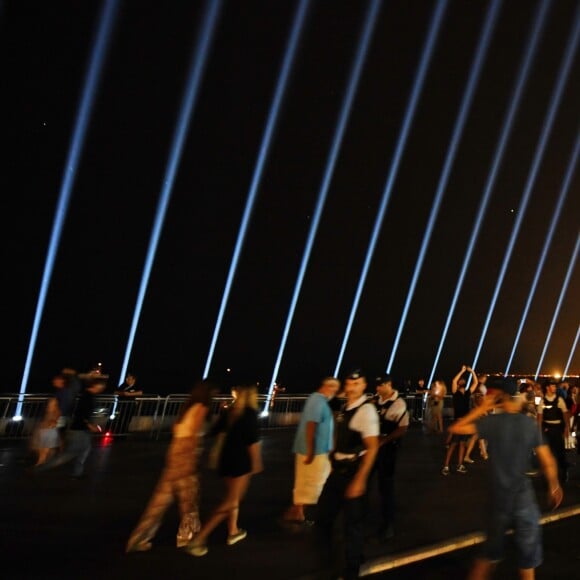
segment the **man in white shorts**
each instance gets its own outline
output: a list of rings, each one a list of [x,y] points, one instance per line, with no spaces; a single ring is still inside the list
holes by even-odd
[[[293,506],[289,508],[284,517],[284,521],[299,522],[305,522],[304,506],[316,504],[331,469],[329,454],[333,447],[334,420],[328,401],[335,396],[340,386],[339,380],[333,377],[326,377],[322,382],[318,390],[310,395],[305,404],[295,437],[293,449],[295,456],[295,477],[293,495]]]

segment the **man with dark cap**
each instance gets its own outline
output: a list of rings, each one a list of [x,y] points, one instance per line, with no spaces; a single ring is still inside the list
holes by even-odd
[[[513,527],[515,543],[518,549],[518,564],[521,579],[534,579],[535,569],[542,561],[541,531],[539,522],[540,513],[532,484],[526,473],[530,468],[531,454],[535,452],[548,485],[548,498],[553,507],[558,507],[563,499],[563,491],[559,484],[555,460],[548,446],[543,442],[535,420],[521,413],[522,403],[516,379],[502,377],[488,382],[488,390],[481,404],[449,427],[451,434],[477,434],[488,441],[490,453],[490,475],[491,479],[486,541],[483,546],[483,553],[475,562],[469,576],[470,580],[481,580],[488,577],[492,568],[503,556],[506,532]]]
[[[375,378],[376,393],[377,394],[373,401],[378,412],[380,427],[379,448],[375,468],[378,478],[378,488],[381,499],[381,516],[382,520],[379,532],[379,540],[383,541],[394,537],[394,516],[395,512],[394,477],[399,444],[409,425],[409,415],[405,401],[393,387],[392,379],[390,375]]]
[[[325,484],[318,503],[318,514],[317,525],[323,546],[325,564],[336,561],[332,556],[332,536],[334,523],[340,511],[344,514],[345,563],[342,570],[338,575],[348,580],[358,578],[364,541],[363,528],[367,512],[367,481],[372,469],[378,449],[379,423],[375,407],[365,394],[367,383],[362,371],[355,371],[348,375],[344,384],[345,403],[336,418],[336,442],[332,457],[332,471]]]

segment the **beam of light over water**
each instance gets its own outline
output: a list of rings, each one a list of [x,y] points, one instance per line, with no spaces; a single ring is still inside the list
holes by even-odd
[[[206,66],[222,5],[222,0],[207,0],[205,13],[202,19],[191,61],[187,84],[183,96],[179,114],[175,129],[157,208],[135,307],[118,384],[122,383],[126,375],[132,351],[134,341],[158,245],[182,155],[184,144],[186,140],[193,112],[200,89],[203,73]]]
[[[448,2],[444,0],[438,0],[430,24],[427,36],[413,85],[412,91],[407,106],[402,127],[398,139],[393,159],[390,168],[368,247],[343,339],[333,375],[338,376],[355,317],[373,256],[392,191],[414,118],[438,35],[443,22]]]
[[[544,122],[541,134],[534,156],[532,164],[517,213],[515,222],[498,278],[492,299],[473,361],[472,368],[476,367],[502,285],[508,268],[511,257],[526,211],[548,141],[574,59],[580,37],[580,16],[577,12],[575,21],[558,74],[556,86],[551,97],[548,113]]]
[[[561,307],[568,288],[569,282],[575,266],[580,246],[580,232],[577,237],[576,243],[570,260],[565,278],[561,290],[544,345],[537,367],[534,380],[536,380],[540,372],[549,344],[551,340],[555,325],[560,312]]]
[[[385,371],[390,374],[393,365],[410,307],[429,245],[440,207],[446,189],[467,118],[469,113],[482,68],[501,6],[501,0],[494,0],[489,6],[488,12],[482,30],[460,107],[459,113],[457,117],[443,168],[436,191],[436,195],[431,210],[427,226],[423,238],[419,254],[408,291],[389,360]]]
[[[545,0],[538,5],[537,10],[511,97],[509,107],[503,121],[501,133],[495,151],[490,171],[488,175],[481,201],[477,211],[475,222],[464,258],[452,300],[445,323],[428,382],[428,386],[433,382],[451,322],[453,317],[475,246],[477,242],[497,177],[511,133],[514,121],[522,99],[533,61],[539,42],[550,4],[550,0]]]
[[[538,263],[532,284],[522,316],[517,332],[509,359],[504,372],[505,375],[509,374],[512,363],[531,304],[533,300],[554,234],[569,190],[577,163],[580,150],[580,131],[579,131],[574,149],[567,168],[558,199],[545,240],[540,259]]]
[[[334,172],[353,103],[380,8],[381,4],[380,0],[372,0],[369,4],[362,33],[355,56],[346,93],[342,105],[322,183],[318,196],[316,206],[308,236],[287,319],[285,325],[264,408],[264,413],[268,410],[276,381],[300,292],[320,220]]]
[[[310,0],[301,0],[297,9],[276,87],[260,149],[246,203],[225,286],[203,374],[204,379],[209,375],[216,345],[220,331],[240,256],[253,210],[259,187],[275,131],[282,101],[285,94],[290,74],[292,68],[309,7]]]
[[[580,337],[580,326],[579,324],[575,338],[568,357],[565,368],[562,377],[563,380],[568,374],[570,369],[571,363],[575,353]]]
[[[118,0],[104,0],[100,15],[98,28],[93,44],[73,133],[70,144],[60,190],[57,209],[53,224],[39,295],[36,307],[31,335],[20,388],[20,396],[26,392],[29,376],[46,299],[51,280],[58,249],[84,146],[87,131],[91,117],[104,63],[112,34],[117,18],[119,4]],[[19,397],[16,409],[15,418],[20,417],[23,397]]]

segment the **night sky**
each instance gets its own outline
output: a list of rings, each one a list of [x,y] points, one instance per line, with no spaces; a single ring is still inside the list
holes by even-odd
[[[51,376],[65,365],[84,371],[101,361],[113,384],[118,380],[184,88],[206,5],[203,1],[120,1],[67,213],[31,367],[29,392],[47,391]],[[129,366],[147,392],[184,392],[203,371],[280,69],[298,2],[229,0],[221,11],[184,147],[153,266]],[[368,4],[362,0],[312,0],[300,38],[221,329],[210,374],[221,380],[258,380],[265,391],[270,381]],[[5,0],[0,3],[0,63],[2,91],[2,266],[3,392],[19,392],[50,237],[87,68],[101,12],[102,2]],[[290,391],[308,392],[335,366],[436,2],[421,0],[391,0],[382,3],[317,232],[277,380]],[[347,346],[340,374],[359,365],[369,373],[385,372],[489,3],[482,0],[453,0],[447,5]],[[539,2],[527,0],[503,1],[392,368],[395,377],[415,379],[431,370]],[[571,33],[579,20],[579,1],[555,0],[551,4],[436,373],[447,380],[474,357]],[[490,373],[506,366],[579,130],[580,60],[576,52],[477,366]],[[512,367],[514,372],[535,372],[577,240],[580,223],[580,172],[575,171]],[[575,267],[563,301],[541,372],[563,371],[580,323],[580,268]],[[569,371],[580,372],[578,350]]]

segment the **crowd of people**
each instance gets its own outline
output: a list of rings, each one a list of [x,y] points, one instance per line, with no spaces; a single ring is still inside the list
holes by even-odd
[[[386,542],[395,535],[395,479],[399,445],[413,419],[417,419],[416,408],[409,412],[405,397],[399,394],[390,375],[373,378],[374,394],[367,394],[368,379],[359,369],[348,374],[342,384],[336,377],[326,377],[306,401],[294,438],[295,476],[291,504],[281,519],[286,522],[315,527],[323,568],[332,578],[358,578],[363,556],[365,523],[369,515],[368,492],[370,481],[375,479],[380,498],[380,525],[374,535],[375,542]],[[486,524],[487,538],[480,558],[473,564],[471,579],[487,578],[495,562],[503,557],[505,531],[514,525],[521,578],[532,578],[542,556],[538,506],[530,478],[541,470],[547,482],[550,504],[559,506],[569,473],[565,450],[573,446],[579,408],[578,386],[550,380],[541,385],[534,381],[482,375],[463,365],[450,382],[454,419],[442,440],[446,448],[441,475],[465,474],[477,444],[481,460],[488,462],[491,480],[489,520]],[[256,385],[237,385],[232,388],[232,399],[212,424],[209,410],[216,388],[207,380],[196,383],[175,422],[163,472],[126,546],[127,553],[151,550],[156,533],[168,508],[176,501],[181,515],[176,536],[177,547],[198,558],[208,553],[210,535],[222,522],[226,522],[228,547],[246,539],[247,532],[238,525],[240,507],[253,475],[262,472],[257,393]],[[54,396],[50,398],[33,440],[38,455],[34,470],[40,472],[73,461],[73,477],[81,477],[91,448],[91,433],[98,430],[92,419],[95,396],[103,392],[107,377],[96,370],[81,376],[65,368],[53,379]],[[199,477],[204,438],[213,441],[207,460],[224,481],[224,497],[203,523],[200,518]],[[448,391],[444,381],[438,380],[427,388],[423,380],[418,381],[416,393],[424,405],[422,417],[426,433],[444,435],[444,409]],[[130,374],[118,390],[122,397],[137,397],[136,377]],[[333,533],[340,513],[345,550],[336,550]]]

